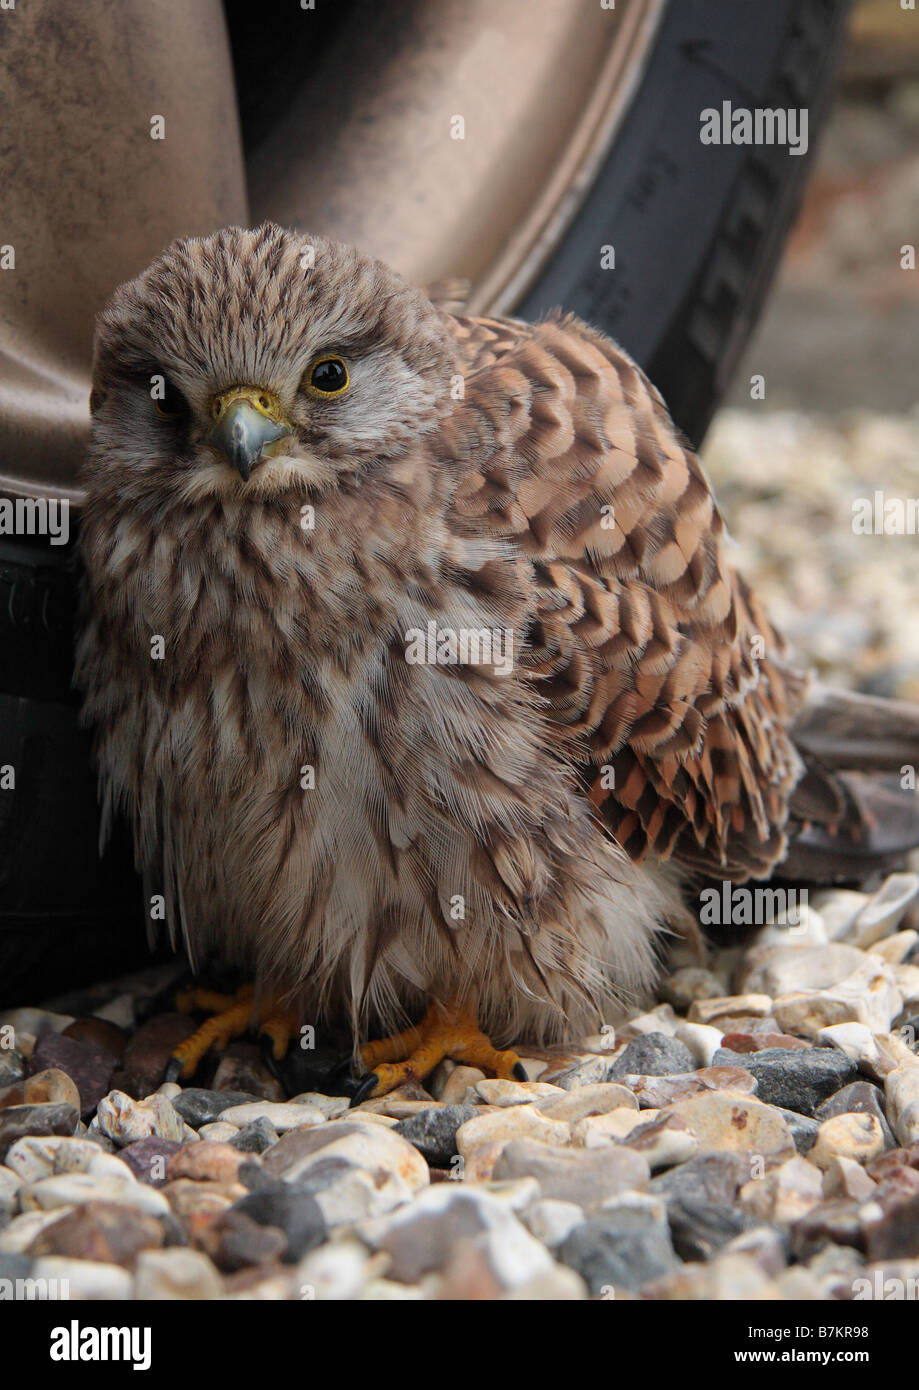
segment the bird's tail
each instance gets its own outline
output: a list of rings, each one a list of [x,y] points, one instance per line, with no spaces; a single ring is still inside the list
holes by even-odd
[[[791,798],[789,851],[777,872],[783,876],[821,882],[862,881],[900,866],[909,851],[919,845],[919,798],[915,795],[919,770],[919,706],[830,688],[815,682],[810,687],[790,732],[806,768]]]

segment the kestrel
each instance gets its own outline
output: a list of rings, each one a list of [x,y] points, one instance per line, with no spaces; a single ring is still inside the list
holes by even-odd
[[[242,1031],[255,1010],[280,1049],[291,1025],[345,1018],[370,1074],[360,1094],[424,1074],[444,1055],[521,1077],[513,1040],[544,1042],[596,1029],[617,999],[636,997],[653,982],[661,935],[686,922],[685,893],[699,878],[760,879],[808,851],[814,862],[873,852],[872,830],[855,780],[838,776],[839,747],[754,596],[726,560],[723,523],[700,463],[675,429],[659,394],[621,348],[571,315],[534,323],[454,314],[380,263],[345,245],[268,225],[178,242],[116,295],[98,319],[82,545],[86,576],[77,673],[96,740],[105,833],[115,813],[128,813],[153,919],[163,915],[195,966],[210,958],[246,969],[257,985],[176,1056],[187,1075],[209,1040]],[[871,763],[865,707],[889,734],[875,700],[855,709],[863,746],[851,765]],[[834,707],[844,736],[854,722],[845,700]],[[888,740],[886,765],[900,765],[902,740]]]

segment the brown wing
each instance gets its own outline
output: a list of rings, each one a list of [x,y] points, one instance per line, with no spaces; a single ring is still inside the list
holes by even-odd
[[[765,874],[784,852],[788,799],[802,767],[785,729],[801,698],[802,679],[782,666],[782,644],[748,589],[724,559],[724,526],[698,459],[680,439],[657,392],[622,350],[575,319],[558,317],[537,325],[470,319],[457,321],[461,348],[470,364],[464,407],[446,425],[448,448],[466,463],[449,521],[460,534],[509,538],[530,561],[534,600],[522,664],[538,682],[561,733],[576,737],[583,752],[584,788],[620,844],[636,859],[647,852],[734,877]]]

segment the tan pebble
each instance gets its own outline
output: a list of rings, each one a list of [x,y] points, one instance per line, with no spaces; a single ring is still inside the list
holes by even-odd
[[[635,1016],[616,1030],[617,1042],[628,1041],[644,1033],[659,1032],[673,1037],[681,1021],[669,1003],[663,1003],[647,1013]]]
[[[562,1061],[554,1062],[543,1078],[547,1083],[552,1084],[566,1074],[574,1073],[576,1077],[575,1085],[570,1089],[605,1082],[611,1064],[618,1052],[612,1052],[606,1056],[590,1055],[571,1056]],[[618,1051],[624,1050],[625,1043]]]
[[[477,1068],[465,1066],[456,1066],[447,1079],[438,1098],[445,1105],[463,1104],[467,1090],[486,1078],[484,1072]]]
[[[526,1176],[517,1178],[490,1180],[483,1184],[483,1190],[517,1212],[522,1212],[538,1199],[540,1194],[540,1184],[534,1176]]]
[[[550,1249],[560,1245],[575,1227],[581,1224],[585,1218],[583,1209],[576,1203],[555,1199],[537,1199],[530,1204],[522,1215],[524,1223],[534,1236]]]
[[[572,1124],[588,1116],[599,1115],[621,1108],[637,1111],[639,1103],[637,1097],[630,1088],[622,1084],[601,1082],[581,1087],[569,1092],[553,1087],[552,1091],[560,1093],[536,1101],[536,1107],[541,1113],[554,1120],[564,1121]]]
[[[897,928],[907,908],[919,893],[919,877],[914,873],[892,873],[886,880],[859,913],[850,935],[852,942],[861,947],[866,947],[891,935]]]
[[[494,1078],[486,1078],[475,1084],[474,1090],[479,1098],[486,1103],[497,1107],[504,1108],[533,1102],[544,1098],[564,1097],[568,1094],[560,1087],[540,1082],[527,1082],[523,1083],[510,1080]]]
[[[914,930],[906,930],[874,943],[868,947],[868,952],[879,956],[892,965],[900,964],[909,956],[919,942],[919,933]]]
[[[155,1093],[140,1101],[135,1101],[124,1092],[113,1090],[99,1102],[96,1119],[100,1130],[118,1144],[125,1145],[150,1136],[181,1141],[184,1135],[184,1122],[166,1097]]]
[[[157,1190],[165,1197],[176,1216],[181,1220],[187,1231],[193,1234],[199,1224],[209,1225],[225,1210],[236,1201],[247,1195],[248,1189],[238,1183],[205,1182],[187,1178],[177,1178]]]
[[[876,1184],[857,1160],[837,1154],[830,1161],[825,1170],[823,1186],[824,1195],[827,1199],[840,1198],[862,1201],[868,1199],[876,1189]]]
[[[662,1112],[653,1109],[637,1110],[626,1108],[618,1108],[606,1113],[586,1117],[573,1124],[571,1131],[571,1140],[576,1147],[595,1147],[597,1144],[625,1139],[631,1131],[646,1123]]]
[[[362,1121],[388,1129],[395,1129],[401,1121],[395,1117],[370,1110],[366,1112],[362,1104],[350,1113],[355,1117],[359,1117]]]
[[[325,1123],[325,1116],[317,1109],[310,1105],[295,1105],[289,1102],[278,1102],[261,1100],[228,1107],[221,1114],[222,1121],[242,1127],[260,1118],[264,1117],[272,1124],[279,1134],[288,1130]]]
[[[868,1163],[884,1151],[884,1135],[878,1119],[875,1115],[851,1112],[838,1115],[825,1120],[820,1126],[815,1143],[809,1151],[810,1161],[826,1171],[836,1156],[848,1158],[862,1164]]]
[[[853,1022],[830,1025],[817,1032],[816,1041],[820,1046],[835,1047],[860,1066],[876,1067],[880,1060],[880,1051],[871,1031],[865,1024]]]
[[[885,1032],[902,1008],[902,996],[896,986],[892,967],[880,957],[860,953],[862,961],[858,968],[834,986],[820,990],[794,992],[777,997],[774,1005],[775,1015],[783,1029],[810,1038],[815,1038],[823,1028],[846,1022],[864,1023],[873,1032]]]
[[[785,1121],[775,1108],[764,1104],[743,1093],[726,1090],[705,1092],[674,1103],[668,1108],[670,1112],[680,1115],[700,1142],[700,1152],[705,1153],[720,1150],[755,1153],[770,1157],[792,1157],[796,1152],[791,1133]]]
[[[328,1119],[338,1118],[345,1114],[350,1108],[349,1098],[345,1096],[327,1096],[318,1092],[307,1092],[291,1097],[291,1103],[309,1105],[320,1111]]]
[[[397,1122],[409,1118],[418,1113],[433,1109],[442,1108],[443,1103],[431,1097],[424,1101],[414,1099],[408,1100],[399,1098],[394,1092],[392,1096],[386,1095],[376,1098],[372,1097],[357,1107],[361,1115],[376,1114],[394,1118]]]
[[[42,1178],[67,1172],[110,1171],[124,1177],[132,1177],[131,1171],[123,1161],[103,1151],[100,1146],[89,1139],[76,1136],[24,1136],[13,1144],[8,1151],[5,1160],[7,1167],[14,1170],[24,1182],[30,1183]]]
[[[129,1174],[123,1177],[76,1172],[57,1175],[39,1180],[20,1190],[20,1204],[23,1210],[63,1208],[94,1201],[105,1201],[133,1208],[145,1214],[157,1216],[165,1214],[167,1210],[160,1192],[146,1184],[139,1183]]]
[[[224,1143],[235,1137],[239,1132],[239,1127],[230,1123],[221,1121],[215,1121],[201,1126],[197,1132],[199,1140]]]
[[[902,1067],[919,1067],[919,1056],[912,1050],[898,1033],[880,1032],[874,1034],[874,1040],[880,1055],[876,1068],[876,1079],[885,1079],[889,1073]]]
[[[672,1114],[661,1113],[629,1132],[620,1142],[644,1156],[653,1171],[683,1163],[694,1157],[700,1148],[699,1140],[680,1117]]]
[[[919,1058],[915,1058],[909,1063],[893,1069],[885,1078],[885,1093],[887,1105],[887,1114],[890,1125],[898,1141],[902,1146],[907,1147],[919,1141]]]
[[[710,1065],[715,1053],[721,1045],[724,1030],[708,1025],[682,1022],[676,1031],[675,1037],[686,1046],[698,1064],[706,1067]]]
[[[133,1276],[129,1271],[117,1265],[101,1261],[52,1255],[36,1258],[30,1276],[52,1288],[66,1287],[71,1301],[125,1301],[133,1298]]]
[[[751,1180],[741,1187],[738,1198],[741,1205],[761,1221],[789,1225],[804,1216],[823,1200],[823,1181],[820,1168],[799,1155],[786,1162]]]
[[[456,1137],[457,1152],[465,1158],[479,1145],[521,1138],[537,1139],[547,1144],[562,1145],[570,1141],[570,1126],[566,1123],[549,1119],[530,1105],[506,1108],[472,1118],[458,1129]]]
[[[9,1253],[25,1253],[43,1229],[58,1220],[64,1215],[71,1213],[79,1208],[74,1204],[41,1210],[29,1210],[14,1218],[0,1233],[0,1254]]]
[[[903,998],[905,1007],[909,1007],[919,1002],[919,966],[898,963],[892,966],[895,983]]]
[[[220,1298],[222,1291],[220,1276],[210,1260],[200,1252],[179,1247],[164,1250],[140,1252],[136,1261],[134,1295],[136,1300],[210,1300]]]
[[[744,954],[740,977],[746,990],[770,995],[774,999],[791,992],[818,991],[835,986],[863,964],[866,955],[854,947],[838,942],[814,947],[800,946],[754,947]]]
[[[240,1164],[252,1159],[252,1155],[243,1153],[226,1143],[205,1140],[193,1146],[183,1147],[169,1158],[166,1171],[168,1179],[188,1178],[201,1181],[235,1182]]]
[[[781,1271],[776,1278],[775,1285],[779,1296],[782,1300],[795,1302],[808,1301],[823,1301],[826,1296],[821,1283],[811,1271],[801,1266],[794,1266]]]
[[[828,926],[822,914],[806,903],[802,903],[793,911],[795,920],[790,920],[790,914],[786,911],[780,911],[774,924],[763,927],[757,932],[751,944],[753,948],[777,945],[784,946],[791,944],[796,946],[824,944],[829,938]]]
[[[723,1254],[705,1263],[688,1263],[643,1287],[642,1296],[658,1300],[713,1302],[740,1300],[774,1300],[777,1296],[776,1285],[751,1256],[740,1254]]]
[[[49,1102],[64,1102],[72,1105],[79,1111],[81,1107],[81,1100],[78,1088],[69,1075],[57,1068],[50,1068],[26,1078],[24,1088],[26,1104]]]
[[[715,1023],[743,1016],[761,1018],[769,1016],[772,1009],[772,998],[764,994],[742,994],[731,996],[723,996],[715,999],[695,1000],[690,1007],[687,1015],[688,1021],[709,1026]]]
[[[455,1159],[451,1172],[459,1175],[463,1181],[482,1183],[491,1179],[496,1164],[508,1141],[504,1140],[492,1140],[478,1145],[466,1156],[461,1158],[459,1162]]]
[[[869,900],[868,895],[851,890],[835,889],[815,895],[814,902],[823,919],[827,940],[839,940],[847,937],[859,914]]]

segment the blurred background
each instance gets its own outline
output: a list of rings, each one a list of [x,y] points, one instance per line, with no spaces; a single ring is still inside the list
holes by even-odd
[[[762,318],[745,351],[726,401],[710,429],[702,452],[737,547],[737,561],[759,586],[778,625],[826,678],[871,693],[919,700],[919,536],[853,534],[852,501],[882,490],[887,497],[919,497],[919,270],[901,269],[901,247],[919,242],[919,15],[887,0],[859,0],[852,13],[835,94],[802,204]],[[765,400],[750,400],[750,377],[765,376]]]

